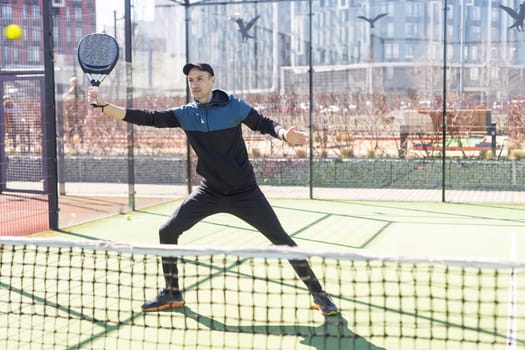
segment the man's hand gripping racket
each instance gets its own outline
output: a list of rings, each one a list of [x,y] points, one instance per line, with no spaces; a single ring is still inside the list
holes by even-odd
[[[119,57],[119,47],[117,42],[112,36],[102,33],[92,33],[83,37],[79,43],[77,52],[79,64],[82,70],[89,78],[92,89],[97,89],[101,83],[109,74],[113,69],[117,62]],[[104,107],[104,104],[100,104],[96,101],[90,103],[94,107]]]

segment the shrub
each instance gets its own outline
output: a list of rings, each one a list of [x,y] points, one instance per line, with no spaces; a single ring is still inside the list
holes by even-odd
[[[253,158],[257,158],[261,156],[261,152],[259,148],[258,147],[254,147],[251,149],[251,153]]]
[[[341,157],[344,158],[353,158],[355,157],[354,150],[352,147],[349,147],[341,149]]]
[[[518,160],[522,160],[525,159],[525,150],[519,149],[515,149],[511,151],[510,159]]]
[[[302,149],[298,148],[300,149],[296,149],[296,157],[299,158],[307,158],[308,156],[308,152],[306,150]]]

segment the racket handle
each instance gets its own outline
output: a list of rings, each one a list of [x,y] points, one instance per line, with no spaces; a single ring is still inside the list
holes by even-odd
[[[92,84],[91,89],[94,91],[98,93],[99,89],[99,86],[97,85],[93,85]],[[98,106],[96,99],[93,103],[93,101],[90,101],[91,106],[94,107]]]

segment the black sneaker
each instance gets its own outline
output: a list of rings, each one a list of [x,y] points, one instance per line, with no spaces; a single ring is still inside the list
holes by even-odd
[[[314,303],[313,301],[312,308],[322,311],[321,312],[322,314],[327,316],[334,315],[338,314],[338,309],[332,299],[327,293],[323,291],[324,292],[313,293]]]
[[[155,298],[147,302],[142,305],[142,310],[146,312],[153,311],[158,311],[173,308],[179,308],[185,305],[182,295],[183,294],[179,291],[171,293],[168,289],[163,289]]]

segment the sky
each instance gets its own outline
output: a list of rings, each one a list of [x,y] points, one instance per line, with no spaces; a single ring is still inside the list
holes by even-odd
[[[112,26],[114,21],[114,11],[116,11],[117,19],[124,17],[124,0],[99,0],[96,2],[97,10],[97,31],[102,31],[105,26]],[[136,19],[140,21],[153,20],[154,18],[154,5],[155,1],[147,0],[131,0],[132,12]]]

